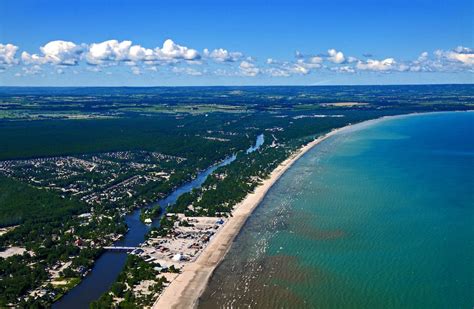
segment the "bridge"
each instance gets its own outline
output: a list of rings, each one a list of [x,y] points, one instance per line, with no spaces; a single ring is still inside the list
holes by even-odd
[[[107,246],[103,247],[105,250],[116,251],[125,251],[127,252],[132,251],[136,249],[139,249],[139,247],[135,247],[119,246]]]

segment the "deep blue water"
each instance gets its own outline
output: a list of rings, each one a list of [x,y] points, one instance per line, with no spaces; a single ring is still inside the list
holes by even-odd
[[[420,308],[474,308],[474,113],[437,113],[396,118],[358,125],[325,141],[304,155],[274,186],[243,228],[222,264],[217,269],[200,303],[202,308]]]

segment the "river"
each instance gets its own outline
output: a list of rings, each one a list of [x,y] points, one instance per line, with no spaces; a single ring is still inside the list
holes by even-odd
[[[52,308],[63,309],[88,308],[90,303],[98,298],[109,289],[123,268],[127,257],[127,252],[107,251],[98,258],[93,268],[85,278],[81,282],[59,300],[53,304]],[[179,187],[165,198],[151,204],[146,207],[152,207],[158,205],[165,210],[168,205],[173,205],[181,195],[201,186],[210,174],[220,167],[225,166],[235,161],[237,155],[233,155],[199,173],[195,179]],[[126,216],[125,220],[129,229],[124,238],[113,244],[116,246],[128,246],[132,247],[137,246],[144,241],[146,234],[152,226],[158,226],[161,216],[155,219],[151,225],[147,225],[140,221],[140,210],[139,208]],[[256,151],[264,144],[264,134],[259,134],[256,139],[255,145],[247,149],[246,154]]]

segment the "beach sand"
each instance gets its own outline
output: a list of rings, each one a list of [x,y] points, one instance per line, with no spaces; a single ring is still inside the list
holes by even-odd
[[[153,305],[153,308],[165,309],[166,308],[193,308],[197,306],[199,297],[202,295],[214,270],[224,258],[230,247],[234,239],[245,223],[247,219],[265,196],[268,191],[288,168],[310,149],[324,140],[344,129],[351,125],[334,130],[318,138],[302,147],[279,165],[271,174],[269,178],[267,179],[235,207],[231,217],[229,217],[228,222],[222,227],[195,261],[184,266],[180,275],[174,280],[170,284],[163,292]]]
[[[238,234],[248,218],[263,199],[268,191],[285,172],[295,162],[308,151],[326,139],[342,131],[363,127],[381,121],[394,118],[415,116],[421,114],[416,112],[407,114],[384,116],[341,127],[321,136],[300,148],[287,159],[281,163],[261,185],[257,187],[253,193],[248,194],[244,200],[235,206],[232,216],[210,241],[210,242],[195,261],[184,266],[180,275],[177,276],[175,280],[170,283],[155,302],[152,308],[163,309],[172,308],[177,309],[197,307],[199,298],[206,288],[209,280],[213,272],[223,259],[230,248],[234,239]],[[428,112],[423,114],[441,113],[439,112]]]

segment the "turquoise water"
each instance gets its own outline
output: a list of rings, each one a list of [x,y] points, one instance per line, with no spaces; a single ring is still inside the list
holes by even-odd
[[[474,308],[474,113],[440,113],[404,117],[363,124],[330,138],[307,153],[278,181],[248,221],[223,262],[217,269],[200,303],[201,308],[363,308]]]

